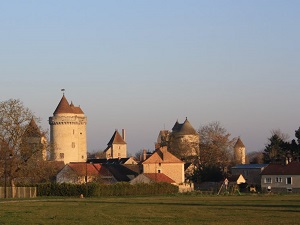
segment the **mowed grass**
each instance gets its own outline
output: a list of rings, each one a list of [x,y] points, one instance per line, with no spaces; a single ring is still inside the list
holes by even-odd
[[[39,198],[31,200],[10,201],[0,202],[0,224],[232,224],[300,224],[300,195],[266,195],[232,196],[199,196],[179,195],[176,196],[125,197],[101,198],[74,198],[52,199]]]

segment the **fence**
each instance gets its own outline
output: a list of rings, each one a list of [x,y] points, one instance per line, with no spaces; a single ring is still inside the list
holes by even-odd
[[[6,187],[6,198],[35,198],[37,194],[37,190],[36,187]],[[0,198],[4,198],[5,197],[4,190],[5,192],[5,187],[0,187]]]

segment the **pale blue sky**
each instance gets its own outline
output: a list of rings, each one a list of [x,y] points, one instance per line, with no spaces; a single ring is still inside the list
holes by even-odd
[[[160,129],[171,129],[177,119],[182,123],[186,116],[195,128],[213,121],[219,121],[233,136],[241,136],[248,152],[263,149],[271,130],[279,128],[293,138],[294,132],[300,125],[299,89],[300,79],[300,1],[253,0],[249,1],[199,1],[158,0],[144,1],[11,1],[1,1],[0,26],[0,99],[19,98],[43,120],[41,124],[44,129],[49,129],[47,118],[51,116],[62,96],[60,89],[65,87],[67,99],[82,108],[88,118],[88,144],[89,152],[105,148],[115,129],[126,128],[129,153],[133,154],[142,148],[153,149]]]

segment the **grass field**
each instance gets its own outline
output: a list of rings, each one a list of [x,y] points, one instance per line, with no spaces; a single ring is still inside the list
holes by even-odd
[[[270,195],[236,196],[201,196],[180,195],[176,196],[127,197],[99,198],[89,198],[83,199],[77,198],[51,199],[40,198],[29,200],[11,201],[0,202],[0,224],[240,224],[300,224],[300,195]]]

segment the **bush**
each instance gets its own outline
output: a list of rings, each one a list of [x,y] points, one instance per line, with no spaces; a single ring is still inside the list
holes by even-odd
[[[150,195],[171,194],[178,193],[178,187],[174,185],[167,183],[153,183],[147,184],[141,183],[132,185],[126,182],[120,182],[115,184],[107,185],[95,183],[81,184],[68,184],[64,183],[60,184],[56,183],[45,183],[37,185],[37,196],[79,196],[82,194],[85,196],[90,197],[113,196],[118,196],[141,195]]]

